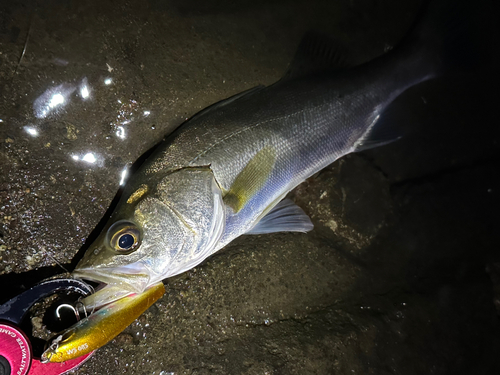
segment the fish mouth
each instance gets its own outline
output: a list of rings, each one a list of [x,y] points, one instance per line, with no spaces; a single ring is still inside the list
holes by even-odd
[[[146,290],[150,284],[151,279],[149,269],[141,264],[133,264],[135,265],[124,266],[117,268],[113,267],[91,268],[78,268],[73,271],[72,276],[76,278],[99,283],[98,290],[81,301],[87,311],[92,311],[131,294],[140,294]]]
[[[41,357],[43,363],[54,362],[62,362],[73,359],[97,349],[111,340],[122,331],[163,295],[165,291],[162,281],[157,281],[150,285],[151,279],[151,273],[148,267],[142,263],[138,262],[131,265],[116,267],[101,267],[95,268],[79,267],[71,274],[76,278],[100,283],[96,292],[78,301],[75,307],[79,319],[77,323],[57,335],[52,341]]]

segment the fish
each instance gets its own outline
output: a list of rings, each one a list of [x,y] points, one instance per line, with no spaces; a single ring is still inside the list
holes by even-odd
[[[411,48],[399,48],[369,63],[352,67],[340,67],[306,73],[301,68],[307,56],[315,58],[327,48],[323,41],[304,41],[294,62],[285,78],[268,87],[256,87],[212,106],[191,118],[162,143],[127,182],[120,200],[105,227],[77,265],[72,276],[118,287],[125,291],[140,293],[148,286],[191,269],[241,235],[286,231],[291,232],[308,232],[314,227],[301,209],[288,200],[283,200],[290,191],[311,176],[346,154],[387,143],[388,139],[377,139],[378,120],[390,103],[408,88],[435,76],[436,68],[422,56],[416,58]]]
[[[432,28],[415,26],[397,47],[369,62],[358,65],[351,64],[343,57],[338,45],[329,38],[311,32],[304,37],[286,74],[277,82],[267,87],[258,86],[216,103],[190,118],[161,143],[126,183],[119,201],[102,231],[90,246],[72,273],[74,277],[100,283],[105,287],[92,297],[91,307],[98,309],[133,293],[140,295],[150,287],[193,268],[237,238],[243,235],[283,232],[307,232],[313,229],[313,224],[305,212],[286,196],[293,189],[308,178],[347,154],[387,144],[399,137],[397,130],[386,121],[381,120],[390,104],[409,88],[440,75],[445,65],[444,38],[435,37]]]

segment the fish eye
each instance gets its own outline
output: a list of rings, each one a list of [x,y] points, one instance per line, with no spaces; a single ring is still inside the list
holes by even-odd
[[[128,254],[138,249],[140,245],[140,232],[134,223],[126,221],[118,221],[109,228],[107,233],[108,235],[109,246],[115,251],[120,254]]]
[[[127,233],[125,233],[120,236],[118,240],[118,244],[119,248],[127,250],[131,248],[134,244],[136,241],[136,239],[131,234]]]

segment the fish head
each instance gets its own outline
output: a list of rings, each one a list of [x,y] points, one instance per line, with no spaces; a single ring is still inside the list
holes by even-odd
[[[211,254],[223,232],[224,224],[224,212],[221,192],[210,170],[189,169],[177,171],[158,181],[154,186],[142,185],[134,191],[123,196],[102,232],[90,246],[72,274],[76,277],[106,284],[125,293],[141,293],[150,286],[166,278],[183,272],[195,266]]]
[[[131,292],[141,292],[160,278],[168,265],[166,261],[182,251],[183,247],[194,242],[193,234],[175,214],[169,207],[162,204],[154,198],[148,198],[133,208],[133,214],[126,217],[122,215],[114,215],[110,220],[96,240],[91,245],[74,271],[74,276],[120,287]]]

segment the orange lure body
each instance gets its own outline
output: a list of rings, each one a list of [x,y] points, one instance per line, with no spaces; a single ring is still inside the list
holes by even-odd
[[[152,286],[140,294],[133,294],[122,298],[102,308],[96,312],[83,319],[58,336],[52,343],[48,349],[43,353],[41,359],[43,363],[62,362],[67,361],[81,356],[99,348],[106,344],[120,333],[163,295],[165,291],[164,285],[161,282]]]

